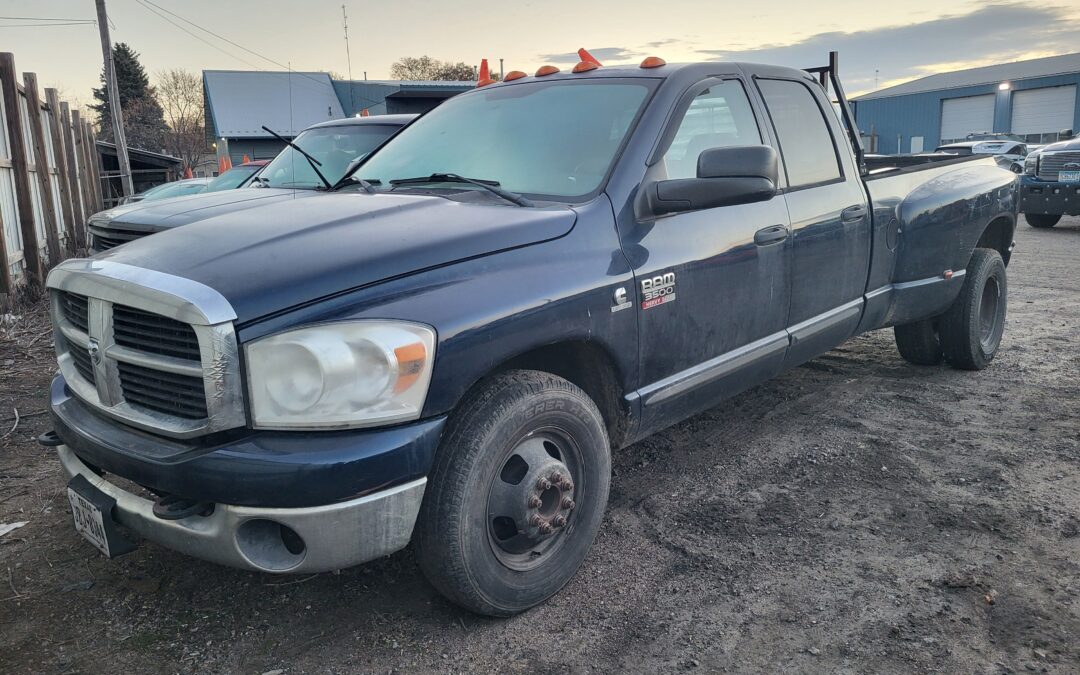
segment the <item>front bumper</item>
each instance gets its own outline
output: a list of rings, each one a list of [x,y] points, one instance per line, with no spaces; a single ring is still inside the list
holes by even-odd
[[[352,500],[320,506],[296,508],[269,508],[216,504],[209,516],[193,515],[177,520],[164,520],[153,514],[153,503],[110,482],[93,471],[67,446],[59,445],[58,452],[65,474],[70,478],[80,474],[94,487],[115,500],[111,515],[115,521],[147,539],[190,556],[233,567],[272,573],[312,573],[346,568],[392,553],[406,546],[410,538],[426,487],[426,477]]]
[[[256,507],[299,508],[347,501],[390,487],[414,481],[429,474],[446,418],[442,417],[386,428],[337,431],[268,432],[243,430],[182,441],[155,436],[101,416],[71,393],[62,376],[55,377],[51,390],[51,413],[54,430],[63,442],[83,461],[107,473],[118,475],[155,491],[195,501]]]
[[[1080,215],[1080,183],[1067,183],[1036,180],[1028,176],[1024,176],[1021,181],[1020,190],[1020,203],[1019,212],[1024,213],[1058,215]]]

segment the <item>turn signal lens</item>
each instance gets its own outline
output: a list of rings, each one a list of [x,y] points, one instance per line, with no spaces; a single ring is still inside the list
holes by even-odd
[[[639,67],[648,69],[651,68],[657,68],[666,65],[666,61],[659,57],[653,56],[645,58],[641,63]]]
[[[560,72],[560,69],[552,65],[546,65],[541,67],[536,71],[535,76],[540,77],[551,75]]]
[[[490,85],[496,82],[494,79],[487,78],[489,79],[485,79],[479,80],[476,86],[478,88]]]
[[[510,81],[522,78],[527,76],[526,72],[515,70],[507,73],[503,79],[503,81]]]
[[[597,69],[598,65],[595,63],[584,61],[577,63],[572,70],[573,73],[581,73],[591,71]]]

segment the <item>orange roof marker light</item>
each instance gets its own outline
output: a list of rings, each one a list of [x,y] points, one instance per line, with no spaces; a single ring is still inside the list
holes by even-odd
[[[651,56],[646,58],[641,62],[640,67],[648,69],[651,68],[657,68],[666,65],[666,61],[659,57]]]
[[[245,153],[243,156],[243,163],[248,163],[251,161],[248,155]]]
[[[601,67],[603,65],[584,48],[580,48],[577,52],[580,58],[583,63],[589,63],[593,64],[597,67]]]
[[[574,66],[572,70],[573,73],[581,73],[590,71],[595,70],[599,67],[596,63],[589,61],[583,60]]]
[[[537,70],[535,74],[536,77],[541,77],[551,75],[560,72],[560,69],[552,65],[544,65]]]
[[[503,79],[504,82],[510,81],[527,77],[526,73],[518,70],[514,70],[507,73]]]
[[[495,83],[495,80],[490,77],[490,72],[487,58],[481,60],[478,77],[477,88],[489,85]]]

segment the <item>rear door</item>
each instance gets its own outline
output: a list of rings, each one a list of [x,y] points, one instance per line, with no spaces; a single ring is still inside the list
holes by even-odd
[[[788,327],[792,339],[785,366],[799,364],[833,347],[854,334],[861,315],[870,259],[871,223],[866,193],[840,124],[820,86],[810,81],[777,79],[756,80],[779,145],[788,186],[785,195],[792,230],[791,287]]]
[[[782,196],[767,201],[680,213],[639,224],[633,237],[622,242],[628,258],[636,262],[640,344],[641,399],[644,430],[657,429],[715,404],[719,400],[778,372],[787,346],[786,327],[790,279],[788,217]],[[696,177],[697,158],[703,150],[719,147],[769,144],[763,121],[752,108],[744,82],[735,78],[709,78],[690,88],[678,103],[656,151],[660,157],[646,172],[645,181]]]

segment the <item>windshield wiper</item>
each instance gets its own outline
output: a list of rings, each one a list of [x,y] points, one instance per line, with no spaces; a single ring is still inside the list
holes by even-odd
[[[313,170],[324,184],[327,190],[331,189],[332,185],[318,169],[321,163],[297,145],[291,141],[278,134],[264,125],[261,128],[294,149],[307,159]]]
[[[365,192],[369,194],[375,194],[376,192],[372,183],[357,176],[352,175],[367,156],[366,154],[352,160],[347,167],[342,177],[336,181],[330,190],[333,191],[350,182],[358,183]]]
[[[497,181],[467,178],[454,173],[434,173],[429,176],[395,179],[388,182],[395,187],[402,186],[444,182],[449,183],[463,183],[477,186],[510,202],[523,207],[531,207],[535,204],[523,196],[500,188]]]

